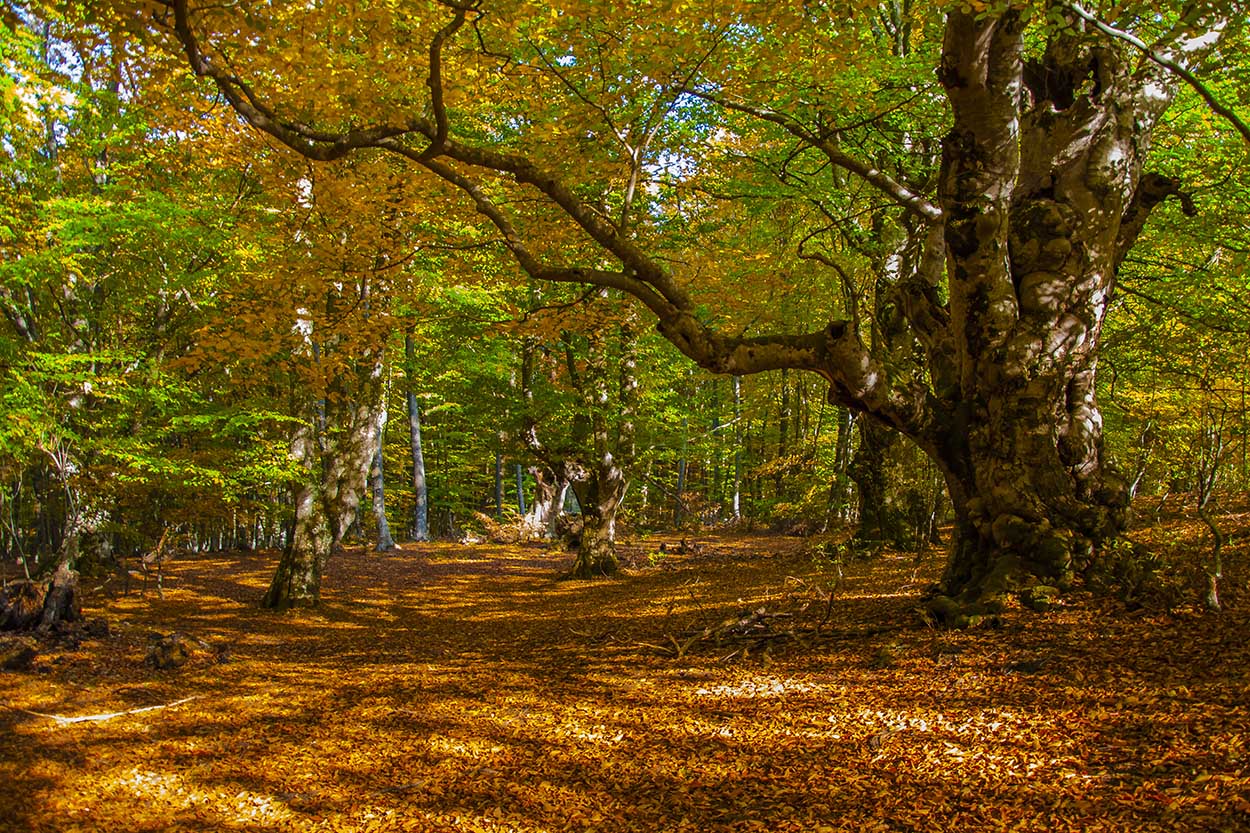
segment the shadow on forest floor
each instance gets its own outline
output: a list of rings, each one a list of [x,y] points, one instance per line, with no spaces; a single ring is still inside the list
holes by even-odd
[[[1167,613],[1127,612],[1116,603],[1081,594],[1048,615],[1009,611],[999,629],[963,632],[930,631],[913,612],[920,594],[941,570],[941,554],[887,554],[849,566],[832,604],[824,602],[834,566],[811,555],[811,541],[763,536],[702,536],[699,556],[655,556],[660,538],[635,544],[624,576],[599,582],[556,581],[568,558],[535,547],[412,545],[385,556],[355,549],[336,557],[326,575],[323,609],[275,615],[254,608],[273,568],[274,554],[215,554],[175,563],[165,597],[88,598],[87,613],[110,621],[111,636],[43,655],[31,672],[0,674],[0,829],[43,831],[291,830],[418,831],[1243,830],[1250,826],[1250,626],[1245,561],[1250,515],[1226,518],[1237,539],[1226,554],[1228,612],[1214,617],[1191,605]],[[762,611],[774,627],[826,619],[823,627],[743,656],[740,643],[702,640],[677,658],[679,637]],[[224,664],[205,651],[180,669],[159,671],[142,664],[149,633],[176,629],[230,650]],[[1138,533],[1168,545],[1171,560],[1200,587],[1201,528],[1176,515]]]

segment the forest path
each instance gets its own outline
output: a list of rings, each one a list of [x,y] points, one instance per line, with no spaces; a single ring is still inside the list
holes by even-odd
[[[212,554],[173,564],[165,597],[89,599],[88,615],[106,615],[114,635],[51,656],[32,673],[0,675],[0,830],[670,831],[987,830],[1236,830],[1249,824],[1247,617],[1133,614],[1089,598],[1045,616],[1012,611],[998,629],[949,634],[928,630],[911,611],[940,564],[940,555],[891,554],[849,567],[821,636],[726,660],[734,645],[699,644],[677,659],[667,638],[760,609],[812,616],[833,569],[798,539],[746,536],[701,539],[707,548],[696,557],[657,556],[659,538],[626,551],[632,570],[607,582],[559,581],[569,557],[526,546],[423,544],[386,555],[352,549],[334,558],[326,574],[323,609],[276,615],[255,609],[275,562],[273,553]],[[149,633],[175,630],[230,649],[225,664],[205,650],[179,669],[157,671],[142,664]],[[150,707],[163,708],[68,724],[40,715],[91,716]]]

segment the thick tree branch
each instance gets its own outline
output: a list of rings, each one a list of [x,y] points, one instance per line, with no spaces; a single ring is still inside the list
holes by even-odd
[[[617,258],[641,283],[649,285],[675,308],[691,308],[689,297],[660,264],[648,255],[629,237],[620,233],[615,226],[578,197],[558,175],[541,167],[527,157],[490,150],[449,139],[443,155],[465,164],[511,175],[518,183],[531,185],[550,199],[597,244]],[[416,156],[411,149],[398,142],[384,141],[377,144],[416,160]],[[431,137],[437,131],[427,120],[417,120],[413,124],[419,132]]]
[[[1212,111],[1226,120],[1250,143],[1250,127],[1231,109],[1222,104],[1210,89],[1192,71],[1177,60],[1150,46],[1134,35],[1105,23],[1076,3],[1070,3],[1065,6],[1076,15],[1102,33],[1129,44],[1156,65],[1178,76],[1197,92]],[[1182,52],[1189,54],[1196,52],[1206,53],[1213,47],[1227,23],[1223,21],[1208,27],[1204,38],[1197,39],[1191,44],[1182,48]]]
[[[658,330],[692,360],[713,372],[742,375],[783,368],[814,371],[831,383],[831,396],[844,405],[874,413],[879,419],[915,436],[923,429],[926,401],[919,392],[894,386],[887,372],[869,355],[856,330],[845,322],[834,322],[820,332],[727,339],[699,321],[694,303],[663,266],[642,250],[638,243],[580,199],[562,178],[525,156],[464,143],[452,138],[442,97],[436,99],[433,118],[414,117],[405,126],[383,125],[335,133],[283,119],[240,78],[218,65],[203,50],[192,29],[187,0],[165,0],[174,15],[174,32],[195,74],[212,79],[232,107],[251,124],[307,158],[322,161],[337,159],[362,148],[378,148],[405,157],[464,192],[502,237],[504,244],[525,272],[537,279],[618,289],[640,300],[658,319]],[[444,160],[507,175],[541,192],[601,248],[623,263],[622,271],[554,266],[542,262],[530,249],[512,222],[476,181]],[[827,151],[897,197],[914,212],[931,222],[941,215],[935,207],[883,175],[842,154],[830,145]],[[455,19],[439,33],[445,41],[473,8],[446,4],[458,10]],[[403,141],[410,133],[422,136],[430,143],[419,151]],[[441,69],[431,65],[431,91],[442,86]],[[441,42],[431,46],[431,62],[440,61]]]
[[[431,42],[429,53],[430,70],[427,81],[431,96],[431,108],[436,127],[435,135],[428,146],[420,155],[420,159],[432,159],[443,152],[449,133],[449,124],[444,96],[442,77],[442,50],[444,43],[465,24],[468,8],[456,6],[452,21],[437,32]]]

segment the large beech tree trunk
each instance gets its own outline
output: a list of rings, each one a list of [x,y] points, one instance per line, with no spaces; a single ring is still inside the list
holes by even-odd
[[[620,568],[615,549],[616,523],[617,511],[624,496],[627,483],[623,471],[610,461],[606,471],[602,469],[583,483],[580,488],[574,487],[581,505],[583,525],[577,555],[569,575],[578,578],[590,578],[614,575]]]
[[[306,471],[306,477],[296,490],[294,528],[292,538],[281,559],[270,588],[261,603],[262,607],[274,609],[317,606],[320,602],[320,579],[329,556],[338,547],[359,506],[371,465],[378,452],[377,406],[353,405],[346,408],[328,408],[327,430],[318,444],[312,421],[299,429],[292,443],[292,455]],[[338,424],[331,419],[344,415],[348,417]]]
[[[1127,524],[1128,492],[1126,484],[1112,469],[1102,453],[1100,425],[1090,397],[1070,401],[1065,395],[1049,406],[1028,390],[1032,387],[1054,386],[1075,387],[1082,374],[1061,372],[1048,380],[1035,379],[1023,392],[1000,392],[993,408],[984,407],[951,432],[949,445],[940,450],[957,525],[953,548],[942,583],[945,597],[940,597],[934,609],[950,619],[949,598],[957,602],[958,616],[997,611],[1005,594],[1039,584],[1067,590],[1078,572],[1089,565],[1100,545],[1121,532]]]
[[[998,608],[1005,593],[1039,583],[1064,589],[1102,544],[1126,526],[1128,491],[1103,454],[1102,423],[1095,396],[1097,345],[1119,264],[1138,235],[1151,208],[1178,188],[1175,182],[1142,172],[1151,127],[1175,84],[1151,64],[1135,70],[1100,38],[1076,33],[1054,35],[1040,66],[1025,67],[1022,57],[1024,24],[1014,11],[991,17],[951,14],[940,77],[953,107],[955,127],[944,141],[940,191],[949,286],[953,361],[949,378],[951,405],[938,413],[927,449],[943,469],[959,528],[934,611],[954,621]]]
[[[373,461],[379,452],[386,412],[381,402],[384,367],[380,350],[366,349],[351,368],[333,378],[324,401],[310,404],[310,412],[292,439],[291,456],[306,473],[294,495],[294,529],[261,607],[280,610],[295,607],[314,607],[320,604],[320,580],[326,564],[356,516]]]
[[[577,459],[583,456],[585,444],[589,439],[589,420],[581,414],[560,446],[548,446],[539,432],[539,423],[542,418],[536,398],[535,383],[542,374],[535,371],[539,343],[532,336],[522,339],[521,362],[519,380],[521,397],[524,408],[524,418],[518,441],[540,462],[528,469],[535,482],[535,496],[523,519],[524,531],[536,537],[551,538],[555,536],[559,519],[563,515],[566,496],[571,485],[587,478],[587,468]],[[575,387],[582,384],[582,377],[577,371],[571,352],[566,352],[566,363],[570,383]],[[537,305],[539,297],[536,291],[531,291],[531,305]],[[572,347],[566,344],[566,351]]]

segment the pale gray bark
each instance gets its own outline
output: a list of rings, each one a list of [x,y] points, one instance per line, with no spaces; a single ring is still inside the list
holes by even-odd
[[[514,468],[516,490],[518,511],[523,517],[527,512],[526,503],[524,492],[524,476],[521,464],[517,463]]]
[[[428,494],[421,434],[419,407],[413,378],[415,371],[415,349],[412,336],[409,332],[405,337],[405,355],[407,366],[407,382],[406,399],[408,411],[410,442],[410,449],[412,464],[412,483],[414,494],[414,507],[410,537],[415,541],[428,541],[430,537],[428,515]]]
[[[735,375],[732,380],[733,416],[733,440],[734,444],[732,478],[731,512],[733,520],[737,521],[741,519],[742,449],[743,445],[741,379]]]
[[[377,529],[377,541],[375,545],[375,552],[388,552],[398,548],[391,534],[386,512],[384,464],[383,450],[380,444],[374,457],[370,480],[370,488],[372,495],[373,510]]]
[[[616,518],[628,485],[627,475],[634,456],[634,422],[637,388],[634,336],[628,324],[620,328],[622,352],[619,364],[617,414],[614,438],[609,413],[610,392],[606,342],[602,332],[590,335],[587,365],[582,382],[584,400],[591,419],[594,460],[584,481],[574,487],[582,510],[583,525],[579,549],[571,574],[583,578],[616,573],[620,566],[615,552]]]

